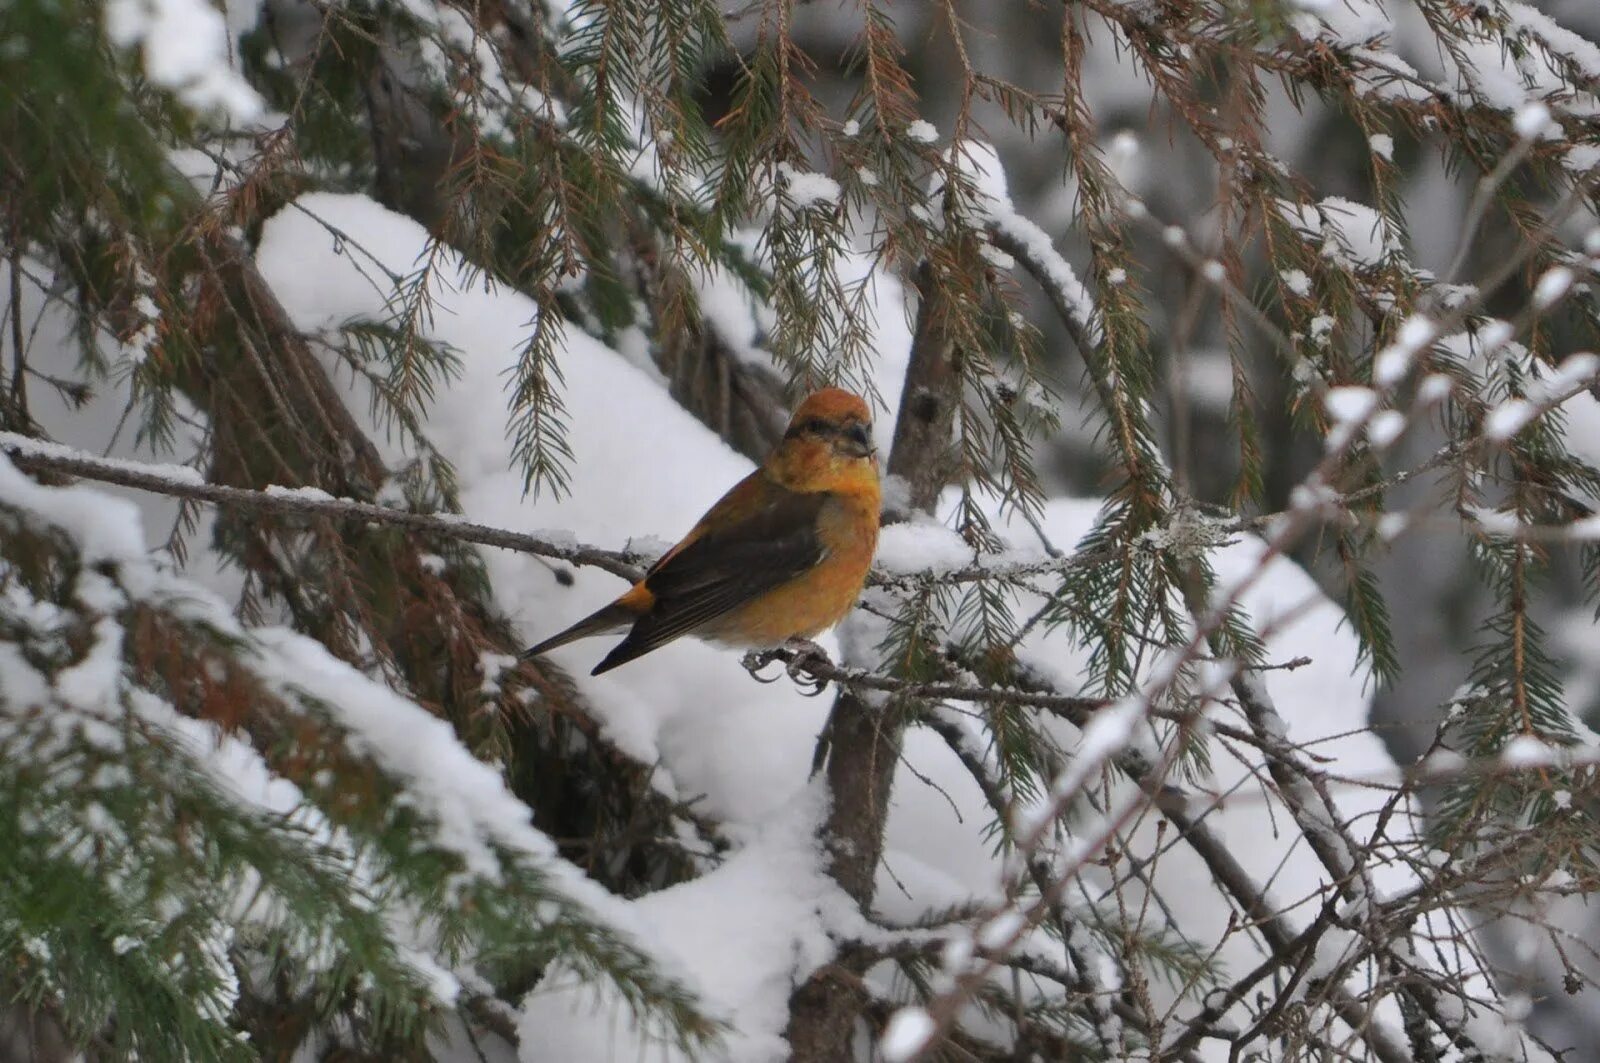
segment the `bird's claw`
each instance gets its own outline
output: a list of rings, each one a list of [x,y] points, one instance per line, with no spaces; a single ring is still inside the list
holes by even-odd
[[[828,684],[828,679],[816,673],[815,667],[829,663],[826,651],[816,643],[806,639],[787,640],[783,648],[792,653],[785,669],[791,680],[795,682],[805,696],[813,697],[821,694]]]
[[[814,642],[804,639],[791,639],[775,649],[751,650],[744,655],[740,663],[758,682],[769,684],[781,678],[776,674],[769,677],[761,674],[772,662],[788,657],[783,671],[801,690],[805,696],[817,696],[828,686],[827,678],[819,676],[812,670],[817,666],[828,664],[827,652]]]
[[[779,679],[780,675],[775,674],[770,677],[764,676],[760,673],[778,657],[777,650],[750,650],[743,655],[741,662],[743,666],[757,682],[764,684],[771,684]]]

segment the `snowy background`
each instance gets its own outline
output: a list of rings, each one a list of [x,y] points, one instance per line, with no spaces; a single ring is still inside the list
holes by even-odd
[[[792,682],[755,683],[733,653],[685,639],[600,678],[586,675],[604,646],[584,641],[555,652],[610,744],[649,770],[649,787],[709,819],[728,846],[690,880],[627,900],[574,880],[573,895],[631,934],[728,1026],[719,1058],[745,1063],[787,1058],[791,994],[846,941],[882,944],[939,910],[1003,906],[1011,879],[984,794],[944,739],[924,727],[907,732],[870,922],[832,879],[818,838],[829,796],[810,764],[832,697],[809,697]],[[254,266],[318,354],[336,391],[391,470],[425,456],[334,348],[351,324],[391,322],[398,278],[429,262],[423,339],[453,351],[457,369],[426,402],[424,436],[455,471],[462,518],[559,542],[653,554],[677,539],[753,463],[680,403],[645,331],[564,328],[557,349],[571,478],[567,492],[530,492],[510,455],[515,426],[506,395],[543,306],[431,240],[426,226],[365,194],[346,190],[299,193],[247,237]],[[1238,530],[1206,551],[1222,587],[1251,578],[1239,604],[1265,638],[1266,661],[1306,663],[1259,673],[1295,744],[1328,770],[1338,817],[1357,840],[1381,830],[1384,851],[1423,851],[1424,808],[1386,789],[1433,738],[1486,604],[1468,571],[1465,533],[1421,523],[1376,561],[1404,668],[1396,683],[1376,685],[1325,568],[1310,552],[1264,559],[1262,535]],[[1317,253],[1342,266],[1452,273],[1473,182],[1409,136],[1357,135],[1318,102],[1299,108],[1278,85],[1264,102],[1266,149],[1315,183],[1310,207],[1283,203],[1283,219]],[[264,671],[325,688],[380,760],[411,777],[464,837],[547,855],[551,849],[494,773],[470,758],[440,722],[281,627],[267,626]],[[1497,106],[1535,141],[1550,135],[1534,105],[1592,121],[1600,108],[1566,73],[1493,44],[1447,53],[1415,7],[1364,0],[1287,4],[1296,31],[1404,74],[1373,93],[1445,92]],[[39,375],[92,382],[92,400],[75,409],[48,388],[35,389],[31,412],[45,437],[77,451],[149,465],[208,467],[205,414],[179,397],[177,437],[160,448],[139,436],[132,383],[152,341],[139,331],[95,341],[110,371],[87,372],[70,307],[47,297],[49,267],[31,260],[21,291],[30,365]],[[1114,33],[1096,21],[1082,77],[1105,161],[1123,187],[1204,256],[1217,239],[1209,155],[1195,139],[1151,127],[1173,115]],[[110,39],[139,53],[146,76],[191,107],[269,126],[276,118],[232,62],[246,34],[268,24],[284,39],[309,17],[301,5],[117,0],[104,13]],[[1153,346],[1164,349],[1160,449],[1200,498],[1219,498],[1234,474],[1222,426],[1232,394],[1226,323],[1190,309],[1193,277],[1171,268],[1145,275]],[[1185,790],[1190,814],[1208,822],[1294,932],[1317,919],[1328,872],[1277,804],[1257,749],[1218,741],[1210,774]],[[1045,374],[1059,392],[1060,430],[1036,443],[1048,499],[1035,526],[985,497],[1005,550],[988,563],[1039,561],[1049,545],[1069,551],[1096,526],[1106,468],[1076,352],[1037,292],[1025,299],[1044,334]],[[986,141],[968,154],[991,222],[1049,260],[1081,323],[1093,327],[1094,295],[1073,274],[1089,275],[1076,180],[1062,177],[1061,149],[980,113]],[[1084,867],[1068,909],[1154,899],[1148,915],[1235,977],[1266,955],[1197,858],[1142,813],[1118,837],[1145,874],[1133,883],[1112,867]],[[1518,1034],[1522,1017],[1552,1046],[1586,1045],[1600,1030],[1593,989],[1568,998],[1549,989],[1562,970],[1543,941],[1500,926],[1480,938],[1491,957],[1460,959],[1461,1001],[1510,994],[1509,1023],[1463,1012],[1485,1048],[1506,1058],[1540,1057]],[[489,1051],[533,1063],[676,1058],[636,1023],[621,998],[556,967],[515,1008],[519,1045]],[[134,558],[160,554],[179,517],[174,498],[110,486],[50,497],[0,462],[0,500],[69,524],[88,555]],[[494,603],[530,645],[604,603],[626,586],[608,572],[480,546]],[[915,304],[901,278],[881,268],[871,276],[868,374],[877,396],[875,435],[888,451],[910,351]],[[775,316],[724,270],[693,276],[696,300],[715,336],[753,373],[783,376],[768,342]],[[963,499],[952,487],[937,514],[884,529],[877,568],[889,574],[955,570],[981,559],[955,530]],[[975,10],[974,62],[1040,88],[1060,82],[1059,55],[1019,10]],[[933,13],[901,4],[898,38],[910,49],[926,123],[907,135],[944,147],[957,103]],[[1543,592],[1538,609],[1566,653],[1575,713],[1598,701],[1591,608],[1558,585]],[[226,625],[244,577],[211,543],[211,510],[200,508],[183,563],[159,578],[181,581]],[[1600,12],[1584,0],[1502,6],[1600,72]],[[1065,629],[1041,626],[1017,646],[1018,661],[1068,694],[1078,689],[1089,651]],[[855,33],[857,12],[807,4],[796,12],[795,36],[812,55],[826,55]],[[820,641],[834,659],[870,666],[883,621],[866,610]],[[294,807],[240,743],[213,753],[262,806]],[[1576,454],[1600,457],[1600,402],[1582,393],[1566,404],[1565,434]],[[1283,497],[1318,455],[1285,427],[1267,475]],[[1370,155],[1392,160],[1399,225],[1363,201]],[[872,270],[873,223],[858,218],[836,270],[848,285]],[[172,162],[205,195],[238,179],[200,151],[174,151]],[[796,212],[841,195],[833,179],[793,169],[784,192]],[[1396,858],[1371,869],[1372,904],[1417,886],[1413,864]],[[947,712],[982,758],[994,744],[981,707],[957,704]],[[1596,926],[1577,897],[1536,913],[1581,939]],[[1393,450],[1398,466],[1422,462],[1443,440],[1423,425]],[[1072,844],[1099,829],[1092,814],[1061,833],[1047,855],[1073,868]],[[1587,173],[1600,159],[1593,137],[1563,147],[1568,170]],[[909,999],[890,962],[867,974],[883,1001]],[[1424,931],[1446,939],[1477,917],[1444,907]],[[473,1059],[473,1049],[453,1027],[433,1041],[440,1059]],[[1332,973],[1356,934],[1326,938],[1313,966]],[[1045,728],[1069,763],[1085,736],[1061,720]],[[818,76],[823,99],[848,98],[848,73],[827,67]],[[1016,947],[1047,959],[1062,950],[1047,934],[1031,930]],[[970,1011],[968,1028],[1004,1040],[1004,1023]],[[455,9],[417,5],[416,17],[452,28]],[[1137,795],[1119,776],[1102,793],[1108,808]],[[963,941],[963,932],[905,931],[902,941]],[[1594,220],[1580,211],[1567,224],[1578,247]],[[1378,976],[1365,962],[1342,974],[1355,988]],[[1310,278],[1286,270],[1282,284],[1305,296]],[[1203,1041],[1201,1058],[1227,1059],[1226,1042]],[[1013,606],[1027,617],[1044,599],[1024,591]],[[437,992],[449,996],[463,972],[439,972]],[[1179,994],[1158,981],[1147,990],[1167,1007]],[[733,21],[734,40],[749,46],[753,20]],[[1399,1011],[1387,1001],[1377,1016],[1399,1029]],[[486,683],[512,660],[483,660]],[[888,592],[872,590],[867,604],[893,609]],[[1155,749],[1154,729],[1124,739]],[[1493,990],[1479,964],[1503,972]],[[194,724],[199,744],[221,739]]]

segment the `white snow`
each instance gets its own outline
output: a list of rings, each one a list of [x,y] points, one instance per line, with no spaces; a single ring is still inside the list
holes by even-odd
[[[1328,389],[1323,399],[1330,423],[1325,443],[1328,450],[1337,451],[1347,446],[1377,408],[1380,398],[1373,389],[1357,386],[1343,386]]]
[[[217,111],[235,123],[247,123],[263,114],[264,102],[232,64],[228,22],[216,8],[202,0],[109,0],[105,7],[106,36],[117,46],[140,49],[145,72],[153,83],[174,91],[184,104],[201,113]]]
[[[1500,752],[1500,762],[1508,767],[1519,768],[1547,767],[1556,765],[1560,759],[1556,750],[1545,742],[1533,735],[1520,735],[1507,742]]]
[[[881,531],[876,566],[889,572],[908,573],[923,571],[938,572],[960,569],[972,565],[977,559],[974,550],[959,534],[937,522],[916,520],[886,526]]]
[[[309,502],[324,503],[336,501],[335,497],[319,488],[305,486],[289,487],[278,485],[269,485],[262,489],[264,493],[272,497],[288,499],[299,499]]]
[[[1376,384],[1384,388],[1391,388],[1404,379],[1418,355],[1433,343],[1437,335],[1437,325],[1425,316],[1412,315],[1402,323],[1395,342],[1385,347],[1375,356],[1373,366],[1373,379]]]
[[[1526,140],[1536,139],[1549,131],[1553,123],[1553,118],[1548,107],[1540,102],[1531,102],[1518,107],[1513,118],[1513,127],[1518,136]]]
[[[1332,315],[1324,314],[1318,314],[1309,321],[1309,336],[1320,346],[1326,346],[1337,324],[1336,320]]]
[[[1335,422],[1360,421],[1368,417],[1377,405],[1378,397],[1371,389],[1358,386],[1343,386],[1329,389],[1324,398],[1324,405],[1331,419]]]
[[[1313,205],[1300,205],[1287,200],[1279,200],[1278,211],[1304,239],[1319,246],[1324,257],[1350,270],[1376,269],[1401,251],[1401,241],[1389,221],[1372,208],[1341,197],[1328,197]]]
[[[1383,410],[1373,416],[1368,424],[1367,435],[1372,445],[1381,449],[1389,447],[1405,430],[1407,422],[1406,415],[1397,410]]]
[[[1230,408],[1234,394],[1234,368],[1232,358],[1226,350],[1201,349],[1187,352],[1180,364],[1182,394],[1200,407],[1221,412]]]
[[[826,175],[797,169],[787,162],[778,163],[779,184],[785,199],[796,209],[836,206],[841,201],[842,190],[838,183]]]
[[[1141,698],[1127,698],[1096,712],[1083,732],[1068,766],[1051,784],[1051,796],[1060,799],[1075,793],[1099,772],[1108,760],[1128,747],[1133,738],[1135,726],[1144,718],[1144,706]]]
[[[1283,283],[1297,296],[1302,298],[1309,297],[1312,287],[1311,279],[1304,271],[1297,269],[1279,271],[1279,276]]]
[[[981,220],[1019,245],[1023,255],[1043,273],[1043,280],[1055,291],[1075,322],[1093,344],[1098,342],[1099,331],[1092,297],[1072,267],[1058,251],[1049,235],[1036,223],[1017,212],[1010,199],[1003,166],[994,147],[980,141],[965,141],[951,147],[950,160],[974,187],[977,211]],[[933,190],[936,194],[940,185],[936,180]]]
[[[713,1015],[730,1021],[731,1030],[717,1059],[735,1063],[787,1060],[789,1044],[782,1038],[795,977],[830,959],[832,947],[823,925],[851,929],[858,920],[851,902],[825,874],[814,833],[827,804],[819,783],[789,794],[789,805],[746,836],[741,849],[720,866],[693,881],[644,896],[631,904],[635,918],[649,928],[656,948],[665,952],[709,1005]],[[630,1018],[625,1002],[581,982],[565,971],[543,979],[521,1008],[522,1063],[610,1063],[646,1052],[647,1058],[688,1063],[688,1057],[639,1041],[637,1050],[623,1047]]]
[[[1575,280],[1575,275],[1571,269],[1558,266],[1547,270],[1541,275],[1535,286],[1533,300],[1536,308],[1541,310],[1548,309],[1565,296]]]
[[[910,123],[905,130],[907,138],[919,143],[930,144],[938,140],[938,133],[934,126],[925,120],[918,119]]]
[[[1513,398],[1505,400],[1490,410],[1485,419],[1485,434],[1490,440],[1501,442],[1511,439],[1538,415],[1540,408],[1524,399]]]
[[[1567,148],[1563,154],[1562,163],[1565,169],[1577,175],[1585,175],[1600,164],[1600,144],[1576,143]]]
[[[86,561],[126,559],[140,555],[144,547],[140,521],[133,503],[111,497],[104,492],[87,486],[45,487],[18,471],[8,459],[0,454],[0,500],[8,501],[26,514],[33,515],[67,532],[77,544]]]
[[[937,1030],[932,1018],[925,1009],[918,1007],[906,1007],[900,1009],[891,1017],[879,1046],[885,1063],[903,1063],[921,1050]]]

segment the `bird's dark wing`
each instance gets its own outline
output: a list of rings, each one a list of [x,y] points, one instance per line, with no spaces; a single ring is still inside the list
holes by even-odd
[[[636,622],[628,635],[592,672],[602,673],[693,631],[812,569],[826,553],[818,533],[818,517],[829,496],[824,493],[799,493],[757,479],[760,472],[725,495],[680,546],[667,554],[648,573],[643,584],[655,599],[650,610]]]

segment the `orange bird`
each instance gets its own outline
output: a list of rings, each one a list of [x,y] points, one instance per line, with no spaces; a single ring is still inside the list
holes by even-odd
[[[727,492],[676,545],[666,552],[632,588],[607,606],[524,652],[533,657],[582,638],[628,629],[628,634],[590,673],[598,676],[686,634],[736,647],[771,648],[793,639],[808,639],[840,621],[857,601],[874,554],[879,526],[880,485],[868,406],[857,394],[831,387],[810,395],[795,412],[781,442],[758,469]]]

